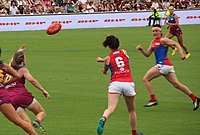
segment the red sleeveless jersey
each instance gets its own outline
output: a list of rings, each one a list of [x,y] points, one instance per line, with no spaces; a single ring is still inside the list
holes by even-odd
[[[129,63],[129,59],[127,55],[121,50],[116,50],[112,51],[109,55],[110,59],[109,67],[111,72],[111,80],[110,82],[118,81],[119,82],[133,82],[133,81],[130,69]]]

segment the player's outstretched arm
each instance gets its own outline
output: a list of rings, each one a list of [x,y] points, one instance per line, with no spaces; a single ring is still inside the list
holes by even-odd
[[[161,41],[161,44],[171,47],[175,46],[178,50],[180,55],[180,57],[183,61],[185,58],[185,56],[181,47],[178,43],[170,39],[166,38],[161,38],[160,43]]]
[[[16,80],[20,77],[16,70],[15,70],[7,64],[4,63],[4,67],[6,68],[8,74],[12,76],[12,78],[5,82],[4,85],[7,85],[16,81],[18,81]]]
[[[19,72],[19,74],[24,76],[29,82],[43,93],[43,95],[49,99],[51,99],[51,96],[50,95],[40,84],[30,73],[27,68],[22,68]]]
[[[148,50],[144,50],[141,45],[139,45],[135,48],[138,50],[141,52],[142,52],[143,55],[147,57],[149,57],[153,51],[151,45],[149,46]]]
[[[104,59],[100,57],[97,57],[96,60],[96,62],[104,62]]]
[[[26,48],[25,44],[23,44],[19,47],[18,52],[23,51],[24,52]]]

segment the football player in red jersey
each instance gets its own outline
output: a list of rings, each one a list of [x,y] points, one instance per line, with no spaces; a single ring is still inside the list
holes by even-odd
[[[144,56],[149,57],[154,51],[156,62],[156,66],[155,66],[148,70],[143,79],[143,80],[148,91],[150,95],[150,101],[144,106],[147,107],[157,105],[157,100],[155,96],[155,93],[152,86],[151,81],[152,80],[162,75],[164,76],[166,80],[167,80],[176,88],[180,90],[191,98],[193,102],[194,106],[193,111],[194,109],[194,111],[198,109],[200,100],[197,96],[192,93],[188,87],[179,82],[176,76],[173,65],[167,56],[168,48],[168,47],[175,46],[178,50],[180,54],[180,58],[183,59],[185,58],[182,49],[178,43],[174,41],[167,38],[163,38],[162,35],[162,30],[159,24],[152,27],[152,33],[155,39],[152,41],[148,49],[149,50],[144,50],[141,45],[139,45],[135,48],[138,49]]]
[[[135,85],[133,81],[130,69],[129,62],[129,58],[125,50],[120,50],[118,49],[120,44],[118,38],[112,35],[106,37],[105,42],[104,40],[103,45],[106,49],[107,46],[111,50],[110,54],[106,57],[104,59],[99,57],[95,60],[98,62],[102,62],[104,63],[103,70],[102,69],[103,74],[107,74],[108,69],[110,69],[111,73],[111,77],[110,84],[108,88],[108,107],[104,112],[98,123],[97,131],[98,135],[102,135],[104,127],[106,120],[115,112],[119,99],[122,94],[124,98],[128,109],[130,125],[132,130],[132,135],[142,135],[142,133],[137,133],[136,130],[136,120],[135,99],[136,94],[135,89]]]

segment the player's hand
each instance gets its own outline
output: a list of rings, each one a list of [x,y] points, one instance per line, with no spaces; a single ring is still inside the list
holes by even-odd
[[[142,46],[140,45],[139,45],[135,48],[138,50],[142,50]]]
[[[101,72],[106,75],[107,75],[107,73],[104,69],[103,67],[101,71]]]
[[[100,57],[97,57],[96,60],[96,62],[104,62],[104,59]]]
[[[180,57],[183,61],[185,59],[185,55],[182,53],[181,52]]]
[[[22,51],[26,51],[24,50],[26,49],[25,44],[22,44],[18,50],[18,52]]]
[[[50,100],[51,98],[50,94],[45,90],[42,91],[42,92],[44,96]]]

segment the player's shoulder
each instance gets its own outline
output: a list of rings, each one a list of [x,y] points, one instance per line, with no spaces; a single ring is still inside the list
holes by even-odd
[[[29,73],[29,70],[25,67],[23,67],[19,69],[18,72],[23,73],[21,74],[28,73]]]
[[[173,16],[174,18],[178,18],[178,17],[175,13]]]
[[[121,51],[126,55],[124,56],[127,56],[129,58],[128,54],[126,50],[122,49]]]

